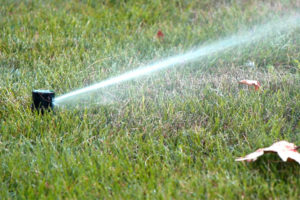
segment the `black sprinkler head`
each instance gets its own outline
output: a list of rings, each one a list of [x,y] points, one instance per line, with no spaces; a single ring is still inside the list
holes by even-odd
[[[32,93],[32,97],[33,101],[32,108],[33,112],[35,110],[42,113],[43,115],[45,111],[49,111],[53,109],[53,102],[55,95],[55,94],[53,91],[49,90],[33,90]]]

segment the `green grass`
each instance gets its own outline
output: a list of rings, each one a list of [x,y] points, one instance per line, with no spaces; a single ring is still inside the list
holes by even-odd
[[[287,14],[296,14],[300,8],[299,1],[277,0],[266,0],[236,1],[232,0],[138,1],[102,1],[82,0],[66,1],[2,0],[0,11],[0,199],[190,199],[300,199],[300,166],[295,163],[283,163],[275,156],[267,156],[254,163],[237,163],[233,159],[283,139],[300,145],[300,29],[292,30],[281,37],[268,38],[246,47],[239,47],[184,66],[175,68],[144,78],[113,87],[86,100],[92,105],[85,108],[80,104],[55,109],[55,113],[48,113],[43,116],[30,112],[31,90],[36,89],[52,89],[59,95],[91,84],[175,53],[184,52],[192,48],[230,35],[236,32]],[[257,93],[236,83],[241,79],[257,79],[263,84],[263,90]],[[166,34],[162,42],[155,37],[160,28]],[[248,61],[254,62],[254,67],[249,67]]]

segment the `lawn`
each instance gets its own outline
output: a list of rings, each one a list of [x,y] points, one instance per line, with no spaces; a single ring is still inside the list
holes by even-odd
[[[268,37],[211,54],[189,63],[180,65],[94,92],[68,102],[43,115],[31,111],[31,90],[36,89],[51,89],[59,96],[159,60],[210,44],[257,26],[282,19],[287,16],[293,16],[299,21],[300,0],[294,0],[136,0],[105,0],[101,1],[91,0],[46,1],[38,0],[1,0],[0,12],[0,199],[300,199],[300,165],[296,163],[284,163],[276,155],[267,155],[252,163],[235,162],[235,158],[242,156],[280,140],[286,140],[300,146],[300,25],[283,31],[274,30]],[[259,92],[237,83],[243,79],[259,80],[262,86]],[[156,37],[159,30],[164,34],[162,38]]]

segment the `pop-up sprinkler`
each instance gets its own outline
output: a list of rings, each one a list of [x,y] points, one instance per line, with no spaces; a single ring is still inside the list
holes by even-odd
[[[48,90],[33,90],[32,93],[32,97],[33,101],[32,108],[33,112],[35,110],[44,114],[45,111],[49,111],[53,109],[53,102],[55,95],[54,91]]]

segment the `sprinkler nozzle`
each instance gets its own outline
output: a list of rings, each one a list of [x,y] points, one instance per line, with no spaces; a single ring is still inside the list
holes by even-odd
[[[32,108],[33,112],[35,110],[42,113],[43,115],[45,111],[49,111],[53,109],[53,100],[55,96],[55,95],[54,91],[48,90],[33,90],[32,93],[32,97],[33,101]]]

